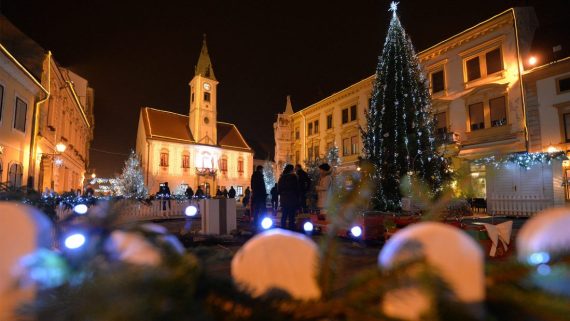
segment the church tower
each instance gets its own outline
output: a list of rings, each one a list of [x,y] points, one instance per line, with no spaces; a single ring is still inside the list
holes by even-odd
[[[208,52],[206,41],[206,35],[204,35],[203,42],[200,54],[195,70],[195,76],[190,82],[190,99],[189,126],[195,141],[200,144],[213,145],[217,145],[217,88],[218,82],[215,77],[211,61]]]

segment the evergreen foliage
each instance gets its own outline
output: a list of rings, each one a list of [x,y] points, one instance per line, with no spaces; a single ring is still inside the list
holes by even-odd
[[[364,149],[364,159],[373,165],[373,170],[369,173],[377,185],[377,190],[372,206],[379,210],[399,210],[401,206],[401,197],[400,184],[403,177],[413,172],[416,178],[429,186],[432,198],[442,192],[443,183],[449,175],[447,161],[436,152],[434,134],[434,119],[431,113],[431,99],[427,84],[411,41],[400,22],[394,2],[391,9],[393,13],[381,55],[378,62],[370,107],[366,114],[367,127],[362,130]]]
[[[129,199],[140,199],[148,197],[148,192],[147,188],[144,183],[144,177],[142,172],[140,160],[137,154],[132,150],[128,158],[125,162],[122,174],[118,180],[117,188],[118,186],[118,194],[123,197]]]
[[[341,164],[341,161],[339,149],[337,146],[333,146],[327,151],[326,155],[326,159],[328,163],[331,167],[335,168]]]
[[[274,172],[273,168],[273,164],[270,160],[266,160],[263,166],[263,170],[264,180],[266,188],[266,190],[268,193],[275,184],[276,184],[276,181]]]

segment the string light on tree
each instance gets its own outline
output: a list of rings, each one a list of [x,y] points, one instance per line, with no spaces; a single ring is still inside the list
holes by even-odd
[[[147,188],[144,183],[144,177],[141,169],[140,160],[137,154],[133,151],[131,151],[130,155],[125,164],[122,174],[118,180],[117,184],[118,190],[118,194],[126,198],[134,198],[138,199],[145,198],[148,194]]]

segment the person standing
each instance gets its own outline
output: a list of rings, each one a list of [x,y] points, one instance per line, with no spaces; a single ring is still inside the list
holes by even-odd
[[[258,220],[259,216],[263,214],[266,209],[266,202],[267,194],[263,172],[263,166],[257,166],[256,171],[252,174],[251,179],[252,197],[252,206],[253,222],[256,227]]]
[[[224,187],[222,191],[222,194],[223,198],[228,198],[228,192],[226,188]]]
[[[307,194],[311,187],[311,180],[306,171],[303,170],[301,164],[296,164],[295,168],[298,179],[299,185],[299,204],[300,210],[304,213],[306,213],[308,208],[307,205]]]
[[[326,163],[322,163],[324,164],[319,165],[319,180],[318,184],[315,188],[318,196],[317,205],[318,209],[323,213],[328,205],[328,200],[330,196],[330,193],[332,189],[332,184],[331,167]]]
[[[271,200],[272,208],[275,214],[277,214],[278,206],[278,199],[279,197],[277,184],[275,184],[271,189],[270,193],[271,195]]]
[[[244,198],[243,196],[242,202],[244,207],[247,207],[249,203],[251,192],[249,186],[248,186],[245,191],[244,194]]]
[[[282,210],[281,225],[282,228],[288,228],[291,230],[295,230],[295,216],[298,205],[300,193],[298,178],[294,170],[293,165],[287,164],[284,169],[282,174],[278,182],[278,193],[280,198]]]
[[[189,184],[185,192],[186,197],[190,200],[193,198],[194,194],[194,192],[190,185]]]
[[[198,198],[204,198],[205,194],[204,196],[204,192],[201,187],[202,186],[198,186],[198,188],[195,195],[197,199]]]
[[[229,191],[228,192],[228,197],[233,199],[234,198],[236,197],[236,190],[232,187],[234,186],[231,186]]]
[[[171,208],[170,197],[171,192],[168,185],[168,182],[165,182],[163,186],[161,188],[161,195],[163,206],[162,205],[163,210],[166,210],[166,204],[168,204],[168,209],[170,210]]]
[[[215,197],[219,198],[222,197],[222,192],[218,186],[215,196]]]

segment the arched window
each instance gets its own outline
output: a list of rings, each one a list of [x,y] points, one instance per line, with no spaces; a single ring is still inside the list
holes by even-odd
[[[182,168],[186,169],[190,168],[190,156],[189,152],[185,151],[182,155]]]
[[[227,155],[226,157],[225,155],[220,158],[220,162],[219,166],[220,170],[224,175],[225,173],[226,175],[228,166]]]
[[[242,157],[241,157],[238,159],[237,170],[238,168],[238,172],[241,176],[244,172],[244,161]]]
[[[10,165],[9,169],[8,178],[9,186],[19,188],[17,187],[21,187],[23,173],[23,169],[21,165],[17,163],[14,163]]]
[[[168,167],[169,165],[169,153],[167,149],[162,149],[160,153],[160,166],[163,167]]]

